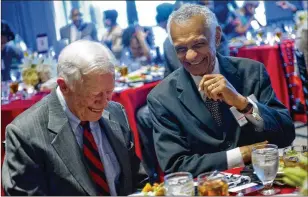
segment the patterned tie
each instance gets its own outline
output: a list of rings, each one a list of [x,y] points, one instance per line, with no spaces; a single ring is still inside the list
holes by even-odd
[[[219,107],[219,101],[215,101],[211,99],[206,98],[205,100],[205,104],[209,111],[210,111],[211,115],[216,123],[219,127],[222,126],[222,114]]]
[[[101,162],[97,146],[93,136],[90,129],[88,120],[80,123],[83,128],[84,132],[83,133],[83,151],[85,158],[86,161],[88,165],[91,176],[96,185],[99,195],[104,196],[110,196],[110,192],[106,177],[105,175],[103,163]]]

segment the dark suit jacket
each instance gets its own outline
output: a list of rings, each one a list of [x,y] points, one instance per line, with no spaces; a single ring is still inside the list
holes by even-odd
[[[1,59],[3,60],[4,66],[4,70],[1,69],[1,79],[2,81],[6,81],[11,80],[10,73],[10,72],[14,65],[16,70],[17,66],[18,65],[20,64],[23,57],[23,53],[20,49],[15,47],[8,43],[7,43],[3,50],[2,52],[1,50]]]
[[[93,41],[98,41],[97,35],[97,31],[95,25],[92,23],[83,23],[80,28],[81,34],[81,39],[85,39],[83,38],[90,36]],[[69,39],[70,42],[71,36],[71,26],[74,24],[68,24],[60,29],[60,33],[61,39]]]
[[[65,113],[54,90],[51,94],[16,118],[6,129],[6,153],[2,170],[2,184],[6,193],[10,195],[46,195],[61,196],[68,195],[72,196],[91,195],[97,195],[94,184],[88,172],[81,149],[78,145]],[[140,162],[138,158],[135,154],[133,139],[131,133],[123,107],[119,104],[111,101],[103,114],[100,123],[117,157],[121,170],[117,192],[118,195],[127,195],[135,192],[137,185],[146,177],[142,172]]]
[[[224,129],[217,129],[211,116],[203,101],[191,76],[183,67],[175,71],[166,78],[150,92],[147,99],[154,127],[154,133],[153,133],[155,149],[160,166],[165,173],[169,173],[179,171],[187,171],[196,176],[200,173],[216,169],[221,170],[227,169],[226,151],[233,148],[266,140],[279,146],[284,147],[290,145],[295,137],[295,132],[293,124],[288,111],[282,103],[278,101],[272,89],[269,77],[264,67],[261,63],[248,59],[221,56],[217,55],[220,66],[220,71],[241,95],[247,96],[254,94],[258,100],[257,104],[260,114],[264,121],[264,130],[259,132],[251,122],[240,128],[229,110],[228,104],[222,104],[223,114]]]

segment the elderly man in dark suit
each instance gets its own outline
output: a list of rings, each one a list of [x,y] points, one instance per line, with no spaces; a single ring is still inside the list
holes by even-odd
[[[74,42],[62,50],[58,62],[58,87],[49,95],[16,118],[6,129],[6,153],[2,170],[2,182],[5,192],[10,195],[68,195],[72,196],[91,195],[127,195],[133,193],[146,176],[135,153],[133,140],[124,109],[120,104],[110,101],[114,87],[114,67],[115,59],[109,50],[99,43],[84,40]]]
[[[271,86],[269,77],[264,67],[261,63],[248,59],[223,56],[215,51],[221,39],[221,29],[214,14],[205,6],[186,4],[170,15],[168,22],[168,31],[178,57],[183,66],[171,74],[152,90],[148,97],[148,103],[154,127],[154,142],[156,154],[161,168],[166,173],[181,171],[191,172],[194,176],[207,171],[216,170],[224,170],[237,166],[241,166],[251,161],[251,151],[254,146],[272,142],[280,147],[290,146],[295,137],[294,125],[288,111],[282,103],[278,101]]]
[[[77,40],[83,39],[95,41],[98,41],[97,35],[97,31],[95,25],[92,23],[87,23],[83,22],[82,17],[82,13],[76,8],[71,9],[70,18],[72,20],[72,24],[69,24],[65,26],[60,29],[60,33],[61,39],[68,39],[69,43],[73,42]]]

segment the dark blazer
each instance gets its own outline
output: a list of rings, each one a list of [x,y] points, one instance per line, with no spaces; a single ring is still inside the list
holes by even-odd
[[[18,48],[8,43],[7,43],[3,50],[1,52],[1,60],[2,58],[4,65],[4,69],[2,70],[1,68],[1,80],[3,81],[7,81],[11,80],[10,73],[11,69],[15,67],[15,70],[20,63],[21,65],[21,61],[23,57],[23,52]]]
[[[68,195],[72,196],[91,195],[97,195],[94,184],[88,172],[82,152],[78,145],[66,115],[62,108],[55,91],[17,117],[6,129],[6,153],[2,170],[2,184],[6,193],[10,195],[44,195],[61,196]],[[119,104],[114,102],[109,102],[108,108],[107,106],[100,121],[102,127],[118,160],[121,170],[119,181],[116,188],[118,195],[127,195],[135,192],[137,186],[146,176],[142,172],[142,168],[139,160],[135,153],[133,139],[131,133],[123,107]]]
[[[97,31],[95,25],[92,23],[83,23],[80,28],[81,34],[81,39],[83,39],[89,37],[94,41],[98,41],[97,35]],[[70,42],[71,36],[71,26],[74,24],[68,24],[60,29],[60,33],[61,39],[69,39]]]
[[[257,105],[261,116],[264,121],[264,130],[259,132],[251,122],[240,128],[230,111],[226,103],[222,104],[224,129],[217,129],[211,116],[203,101],[191,76],[183,67],[175,71],[166,78],[149,93],[147,100],[153,123],[154,129],[153,135],[156,154],[161,168],[165,173],[169,173],[179,171],[187,171],[196,176],[200,173],[216,169],[221,170],[227,169],[227,165],[226,150],[232,149],[237,147],[267,140],[271,143],[277,144],[280,148],[290,145],[295,137],[295,129],[287,109],[282,103],[278,101],[272,89],[269,77],[264,67],[261,63],[251,60],[243,58],[226,57],[217,54],[221,72],[240,94],[247,96],[254,94],[258,101]]]

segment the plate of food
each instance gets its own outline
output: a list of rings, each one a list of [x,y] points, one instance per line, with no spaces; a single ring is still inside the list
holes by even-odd
[[[129,195],[130,196],[165,196],[165,192],[164,183],[158,184],[160,183],[155,183],[152,185],[149,183],[147,183],[144,187],[141,192],[139,192]]]

